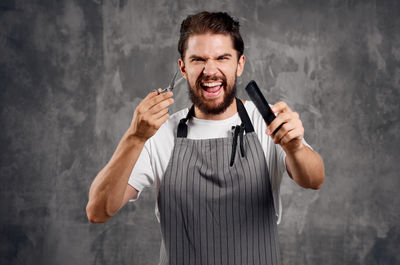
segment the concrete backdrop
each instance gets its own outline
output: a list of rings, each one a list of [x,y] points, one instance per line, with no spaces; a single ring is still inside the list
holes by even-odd
[[[326,180],[322,189],[316,192],[297,187],[286,175],[282,186],[283,216],[279,229],[283,264],[400,264],[399,246],[400,242],[399,150],[400,116],[400,1],[313,0],[191,1],[66,0],[62,1],[46,0],[29,1],[1,0],[0,5],[0,164],[0,264],[157,264],[161,234],[154,215],[155,193],[148,189],[137,202],[130,203],[106,224],[90,224],[84,214],[89,186],[98,171],[105,165],[130,122],[135,107],[151,89],[166,86],[177,67],[177,43],[180,23],[186,15],[203,10],[226,10],[240,20],[247,59],[244,75],[238,81],[239,97],[248,98],[242,90],[250,79],[256,80],[271,103],[283,100],[300,113],[305,129],[305,139],[325,158]],[[176,88],[173,111],[188,106],[186,87],[182,84]]]

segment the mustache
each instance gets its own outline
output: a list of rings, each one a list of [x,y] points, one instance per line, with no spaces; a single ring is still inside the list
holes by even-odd
[[[218,76],[207,76],[203,74],[202,74],[197,78],[196,82],[196,86],[201,87],[201,82],[210,81],[217,81],[221,80],[223,84],[223,86],[226,86],[227,80],[226,82],[226,77],[224,75]]]

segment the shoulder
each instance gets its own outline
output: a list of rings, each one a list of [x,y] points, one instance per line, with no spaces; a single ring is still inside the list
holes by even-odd
[[[246,100],[245,104],[244,105],[248,114],[249,117],[257,134],[266,130],[266,125],[264,120],[252,101]]]
[[[246,110],[250,118],[254,115],[255,106],[253,102],[249,100],[246,100],[244,104]]]
[[[272,138],[265,133],[267,126],[262,116],[252,101],[246,101],[245,103],[245,107],[249,117],[253,125],[255,133],[256,133],[258,138],[265,153],[267,160],[271,156],[273,156],[276,148],[274,143],[273,142]]]
[[[255,128],[256,130],[256,127],[261,129],[265,128],[264,130],[264,132],[266,128],[266,124],[261,114],[257,109],[254,103],[254,102],[247,100],[246,101],[244,105],[251,121],[252,121],[253,125]],[[269,104],[270,107],[274,106],[270,104]]]

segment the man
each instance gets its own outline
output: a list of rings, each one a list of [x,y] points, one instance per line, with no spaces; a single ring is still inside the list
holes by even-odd
[[[110,161],[97,175],[90,189],[87,213],[90,222],[105,222],[130,200],[136,200],[144,188],[154,185],[157,190],[156,214],[161,226],[162,238],[160,264],[280,264],[279,249],[276,226],[281,213],[279,190],[282,175],[285,170],[296,183],[305,188],[320,189],[324,179],[323,162],[319,155],[308,146],[303,138],[304,130],[298,114],[294,112],[283,102],[276,103],[271,109],[278,115],[268,128],[252,102],[238,100],[235,96],[236,78],[242,74],[245,62],[244,47],[239,31],[239,24],[227,14],[202,12],[188,17],[182,22],[178,47],[181,57],[178,62],[182,74],[188,83],[193,106],[169,116],[167,107],[173,104],[172,92],[161,94],[152,91],[139,105],[134,113],[131,125],[123,137]],[[272,134],[282,123],[283,125],[277,132]]]

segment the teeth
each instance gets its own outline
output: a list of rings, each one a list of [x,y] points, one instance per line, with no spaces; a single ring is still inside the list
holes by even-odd
[[[203,86],[210,87],[219,86],[223,83],[202,83]]]

